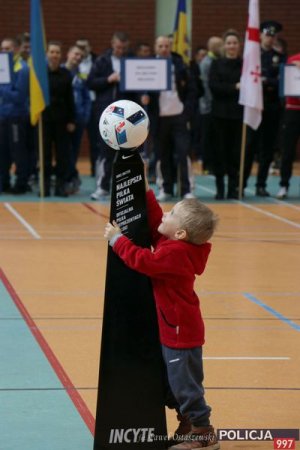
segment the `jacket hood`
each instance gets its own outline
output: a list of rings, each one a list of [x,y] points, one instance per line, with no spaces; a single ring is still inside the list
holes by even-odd
[[[192,264],[194,269],[194,273],[198,275],[202,274],[205,268],[211,249],[211,243],[206,243],[204,244],[198,245],[192,244],[188,244],[189,248],[188,253],[188,257]]]

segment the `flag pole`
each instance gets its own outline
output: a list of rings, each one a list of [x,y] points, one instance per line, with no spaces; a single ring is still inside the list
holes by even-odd
[[[243,121],[242,134],[241,148],[240,159],[240,164],[239,183],[239,189],[238,196],[239,200],[242,200],[243,194],[244,173],[245,158],[246,138],[247,125]]]
[[[40,194],[40,198],[43,199],[45,195],[44,188],[45,188],[44,179],[44,159],[43,138],[43,129],[42,116],[41,114],[38,123],[38,136],[39,156],[39,174]]]

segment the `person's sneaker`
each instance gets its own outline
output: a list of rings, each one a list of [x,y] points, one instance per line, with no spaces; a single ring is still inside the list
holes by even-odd
[[[184,194],[183,198],[186,199],[194,199],[196,198],[195,195],[190,192],[185,194]]]
[[[239,198],[239,194],[238,190],[230,190],[232,191],[228,191],[227,195],[227,199],[233,199],[238,200]]]
[[[281,187],[276,197],[279,199],[283,199],[287,198],[288,189],[285,187]]]
[[[68,194],[71,195],[78,193],[80,189],[81,181],[78,177],[74,177],[73,179],[65,184],[65,189]]]
[[[184,436],[184,440],[178,444],[170,446],[168,450],[200,450],[204,448],[207,450],[219,450],[220,446],[216,435],[212,426],[204,427],[198,427],[192,426],[192,430],[188,434]]]
[[[69,196],[68,192],[66,191],[65,187],[56,187],[55,190],[54,195],[56,196],[65,198]]]
[[[17,185],[17,184],[11,188],[11,193],[16,195],[20,195],[24,194],[28,192],[32,192],[32,190],[31,186],[27,185]]]
[[[178,426],[174,433],[174,434],[168,441],[169,446],[175,445],[183,441],[185,436],[191,431],[192,425],[188,417],[189,416],[183,415],[179,412],[177,414],[177,420],[179,421]]]
[[[224,192],[218,191],[217,192],[215,196],[215,199],[218,200],[224,200],[225,196],[224,198]]]
[[[2,191],[0,186],[0,193],[4,193],[9,194],[12,192],[12,188],[10,184],[11,183],[4,183],[2,186]]]
[[[156,197],[157,200],[160,201],[168,201],[172,199],[172,195],[167,193],[163,191],[161,191]]]
[[[44,190],[43,197],[50,197],[51,193],[50,192],[50,188],[45,188]],[[38,192],[38,197],[41,197],[41,191]]]
[[[270,195],[270,193],[263,187],[257,187],[256,192],[256,196],[265,197],[269,197]]]
[[[101,188],[97,188],[95,192],[90,195],[92,196],[90,196],[92,200],[99,200],[104,198],[108,196],[109,196],[109,192]]]

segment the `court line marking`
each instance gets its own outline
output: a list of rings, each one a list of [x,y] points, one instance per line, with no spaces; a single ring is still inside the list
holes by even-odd
[[[299,391],[300,389],[300,388],[296,388],[290,387],[292,388],[284,387],[231,387],[233,386],[225,387],[209,387],[205,386],[205,390],[251,390],[256,390],[275,391]]]
[[[75,407],[90,431],[92,435],[94,434],[95,424],[95,420],[83,399],[77,391],[75,387],[52,350],[36,324],[30,315],[25,306],[11,284],[1,268],[0,269],[0,278],[15,305],[24,319],[30,331],[48,360],[53,369],[69,396]]]
[[[7,210],[9,210],[12,215],[24,226],[35,239],[41,239],[41,237],[31,225],[13,208],[10,204],[5,202],[4,205]]]
[[[300,326],[277,311],[260,300],[253,295],[249,293],[243,293],[243,294],[245,298],[246,298],[264,309],[268,312],[270,313],[278,319],[285,323],[297,331],[300,331]]]
[[[231,386],[225,387],[227,386],[217,386],[219,387],[211,386],[212,387],[205,386],[205,390],[254,390],[277,391],[300,391],[300,388],[296,387],[269,387],[237,386],[235,387]],[[28,392],[35,391],[65,391],[65,388],[25,388],[19,387],[21,388],[0,388],[0,392],[9,392],[30,391]],[[79,391],[97,391],[98,387],[78,386],[74,388]]]
[[[233,200],[233,202],[244,206],[247,208],[251,209],[265,215],[289,224],[297,228],[300,228],[300,224],[297,224],[297,222],[293,222],[280,216],[278,216],[262,209],[256,207],[245,202],[238,200]],[[289,207],[298,210],[300,209],[298,206],[291,203],[286,202],[278,200],[277,199],[268,197],[268,199],[272,201],[272,203],[268,203],[270,205],[274,204],[277,205],[281,205]],[[210,194],[215,192],[214,190],[203,186],[197,186],[198,188],[210,193]],[[250,189],[246,189],[249,193],[253,194],[255,193],[254,191]]]
[[[284,218],[275,214],[269,212],[262,209],[249,204],[243,201],[241,201],[233,200],[234,203],[239,204],[245,207],[253,210],[260,213],[283,222],[300,229],[300,224],[297,223]],[[212,189],[201,186],[197,186],[201,189],[210,193],[214,192]],[[276,199],[270,198],[268,197],[269,200],[273,201],[273,203],[277,204],[278,204]],[[287,202],[280,202],[280,204],[282,204],[286,206],[289,205]],[[295,207],[297,210],[299,209],[296,205]],[[273,204],[269,203],[267,204]]]
[[[86,316],[73,317],[65,316],[38,316],[33,318],[33,320],[44,321],[101,321],[103,318],[103,316],[86,317]],[[274,321],[278,319],[275,317],[263,317],[265,318],[259,317],[205,317],[206,321],[210,320],[212,321],[216,320],[217,321]],[[0,321],[16,321],[25,320],[21,317],[8,316],[6,317],[0,317]],[[300,318],[293,318],[293,320],[300,321]]]
[[[82,203],[82,205],[95,214],[100,216],[101,217],[107,219],[105,220],[109,220],[109,216],[106,214],[100,212],[96,209],[87,203]]]
[[[292,358],[288,357],[267,357],[243,356],[238,356],[234,357],[228,356],[224,356],[220,357],[203,357],[204,360],[227,360],[225,361],[232,360],[238,360],[236,361],[243,360],[267,360],[265,361],[269,360],[273,361],[274,360],[289,360]]]
[[[45,241],[73,241],[77,242],[90,241],[94,241],[96,242],[103,241],[106,239],[103,237],[90,237],[84,238],[77,237],[79,238],[73,237],[63,237],[57,236],[59,237],[51,237],[39,238]],[[0,241],[8,241],[6,240],[15,241],[27,241],[32,239],[29,237],[22,237],[16,236],[14,237],[0,237]]]
[[[275,203],[281,205],[286,206],[299,211],[300,209],[300,207],[294,204],[286,202],[287,201],[284,201],[276,199],[272,199]]]
[[[239,204],[247,208],[255,211],[265,215],[269,217],[283,222],[287,224],[300,229],[300,224],[289,220],[277,215],[270,212],[249,204],[242,201],[235,201],[235,203]]]
[[[271,198],[268,199],[270,200],[276,204],[277,204],[289,207],[293,209],[300,210],[300,207],[291,203],[289,203],[286,201],[271,197]],[[254,195],[255,193],[255,191],[249,188],[246,188],[245,190],[250,193]]]

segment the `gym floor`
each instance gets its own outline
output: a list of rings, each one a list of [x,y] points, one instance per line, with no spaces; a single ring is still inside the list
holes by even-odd
[[[34,192],[21,197],[0,195],[0,339],[1,345],[0,412],[0,450],[92,450],[97,391],[107,245],[103,237],[103,229],[109,215],[109,202],[91,202],[89,198],[95,181],[85,174],[80,194],[66,199],[51,197],[42,202]],[[287,201],[276,200],[279,176],[270,176],[267,185],[273,197],[259,199],[253,195],[255,180],[253,176],[243,201],[214,201],[214,177],[200,175],[196,167],[196,194],[220,215],[220,226],[213,240],[213,249],[205,274],[197,279],[196,286],[206,324],[206,343],[204,349],[206,399],[213,409],[212,422],[216,429],[297,429],[300,421],[300,290],[299,279],[300,253],[300,176],[294,175]],[[221,449],[273,449],[273,442],[223,441]],[[167,410],[168,432],[172,433],[176,427],[175,412]],[[171,205],[166,203],[163,208],[168,209]]]

